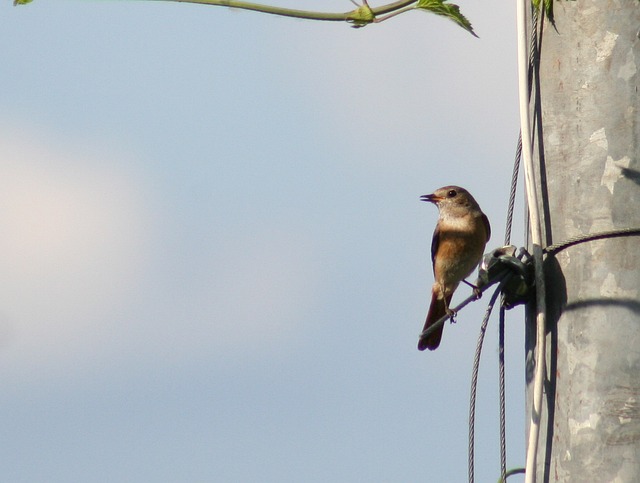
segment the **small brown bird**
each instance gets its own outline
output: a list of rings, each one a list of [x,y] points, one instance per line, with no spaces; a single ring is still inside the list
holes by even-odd
[[[449,305],[453,294],[460,282],[470,275],[479,264],[491,232],[488,219],[470,193],[463,188],[456,186],[447,186],[438,189],[432,194],[422,196],[420,200],[434,203],[439,209],[439,218],[432,239],[431,251],[435,281],[432,287],[432,297],[423,332],[446,314],[452,315]],[[425,339],[421,339],[418,344],[418,350],[436,349],[440,343],[444,325]]]

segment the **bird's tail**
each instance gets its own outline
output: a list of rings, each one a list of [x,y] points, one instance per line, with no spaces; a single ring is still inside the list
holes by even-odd
[[[436,291],[432,291],[432,297],[430,307],[428,312],[423,330],[423,332],[426,330],[438,320],[446,315],[446,307],[448,307],[452,297],[452,294],[449,295],[442,299],[438,298],[438,294]],[[418,347],[420,351],[427,349],[434,350],[439,346],[442,336],[444,325],[443,324],[426,338],[419,340]]]

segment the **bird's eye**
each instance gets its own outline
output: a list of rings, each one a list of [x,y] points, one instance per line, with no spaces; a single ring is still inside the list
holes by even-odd
[[[449,190],[447,194],[448,197],[451,198],[455,197],[457,193],[456,190],[452,190],[454,189],[450,190]]]

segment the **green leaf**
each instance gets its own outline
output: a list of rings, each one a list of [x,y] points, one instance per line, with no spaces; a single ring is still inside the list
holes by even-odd
[[[477,37],[468,19],[461,13],[458,5],[445,3],[447,0],[419,0],[416,8],[432,12],[432,13],[446,17],[452,20],[468,32]]]
[[[32,2],[32,0],[14,0],[14,6],[18,5],[22,5],[27,4]]]
[[[553,0],[544,0],[544,5],[546,14],[551,23],[555,25],[554,19],[553,4]]]
[[[553,8],[553,0],[532,0],[532,4],[534,8],[538,11],[540,11],[542,5],[544,8],[544,12],[547,17],[552,25],[555,25]]]

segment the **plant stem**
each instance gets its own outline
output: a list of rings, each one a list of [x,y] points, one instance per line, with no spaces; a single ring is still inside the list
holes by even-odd
[[[379,7],[369,8],[366,4],[352,11],[341,13],[329,13],[292,9],[254,3],[237,0],[168,0],[183,3],[192,3],[243,9],[283,16],[315,20],[332,21],[343,21],[361,23],[365,24],[374,21],[368,17],[371,16],[382,15],[402,9],[412,4],[416,3],[416,0],[401,0]]]

